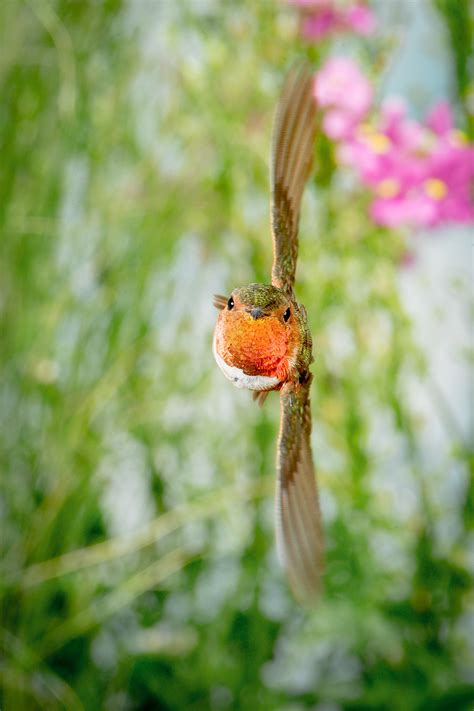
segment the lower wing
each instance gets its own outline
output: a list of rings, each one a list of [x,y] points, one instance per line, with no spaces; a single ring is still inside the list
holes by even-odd
[[[277,465],[277,482],[276,505],[277,542],[281,559],[287,572],[292,589],[298,600],[308,604],[316,601],[321,587],[321,577],[323,569],[323,535],[317,488],[310,444],[311,422],[309,391],[311,375],[305,383],[286,383],[281,390],[281,424],[278,444]]]

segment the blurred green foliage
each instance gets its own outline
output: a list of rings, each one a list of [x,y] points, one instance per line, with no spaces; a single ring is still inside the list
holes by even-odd
[[[433,0],[434,5],[444,20],[453,54],[457,89],[464,115],[467,131],[471,141],[474,137],[474,113],[471,109],[474,95],[473,65],[474,59],[474,13],[472,5],[468,0]]]
[[[327,143],[317,143],[318,169],[303,206],[297,295],[307,307],[315,339],[314,446],[325,517],[327,568],[324,597],[313,613],[297,609],[274,553],[272,510],[273,472],[279,412],[276,396],[259,412],[247,395],[226,384],[212,362],[213,292],[269,277],[271,250],[268,226],[267,160],[272,113],[285,71],[301,50],[293,11],[271,2],[205,3],[108,0],[103,2],[3,2],[0,8],[0,111],[1,327],[0,430],[2,543],[0,705],[4,711],[27,709],[321,709],[468,710],[474,702],[467,624],[472,591],[467,542],[473,524],[472,485],[468,475],[469,451],[453,432],[453,471],[465,483],[447,510],[436,493],[447,472],[429,467],[418,449],[417,424],[408,404],[405,376],[423,377],[424,368],[397,292],[397,265],[404,249],[403,239],[373,226],[366,217],[364,195],[338,184]],[[438,523],[448,516],[457,522],[447,543]],[[449,28],[456,27],[457,10],[444,2]],[[453,41],[462,68],[467,60]]]

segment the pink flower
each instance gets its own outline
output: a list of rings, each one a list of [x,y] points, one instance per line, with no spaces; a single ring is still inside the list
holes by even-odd
[[[451,142],[440,143],[427,162],[425,178],[421,187],[424,200],[435,206],[434,215],[431,224],[435,225],[448,221],[462,223],[467,223],[474,220],[474,204],[471,196],[471,192],[474,181],[474,147],[456,145]]]
[[[391,100],[382,109],[376,126],[364,125],[359,126],[351,140],[341,147],[339,152],[341,160],[355,168],[365,183],[375,188],[379,188],[382,195],[393,197],[399,194],[402,185],[407,188],[417,184],[422,177],[424,168],[423,145],[425,138],[424,131],[420,125],[407,119],[404,105],[396,100]]]
[[[344,57],[336,57],[328,60],[315,77],[315,96],[319,107],[326,110],[323,121],[323,129],[329,137],[338,140],[348,138],[352,135],[354,129],[367,113],[370,107],[372,99],[372,88],[369,82],[362,74],[354,61]]]
[[[288,4],[292,5],[301,9],[308,10],[313,10],[330,5],[332,4],[334,0],[287,0]]]
[[[447,102],[440,102],[431,110],[423,124],[409,118],[404,103],[398,99],[387,100],[371,123],[365,123],[372,101],[372,87],[355,62],[346,57],[335,57],[328,60],[315,77],[315,97],[322,114],[323,131],[338,143],[337,154],[341,162],[352,167],[361,181],[373,191],[374,197],[370,210],[372,220],[387,227],[413,226],[432,227],[447,222],[467,223],[474,221],[474,206],[472,198],[472,187],[474,183],[474,147],[468,146],[462,134],[455,130],[451,109]]]
[[[288,0],[289,3],[299,8],[302,15],[301,31],[304,37],[309,40],[319,40],[338,31],[351,31],[363,35],[370,35],[374,30],[376,25],[375,16],[367,5],[361,0],[356,1],[350,0],[345,6],[336,0]]]
[[[357,3],[346,10],[344,19],[346,26],[358,34],[367,36],[373,33],[376,27],[376,22],[374,14],[369,7],[360,3]]]
[[[445,136],[454,128],[451,108],[448,102],[442,101],[433,107],[426,120],[426,125],[435,133],[440,137]]]
[[[379,129],[391,142],[396,148],[405,151],[415,151],[422,150],[422,145],[426,137],[424,128],[418,122],[411,120],[407,117],[407,111],[405,103],[400,99],[395,97],[387,100],[381,108]]]
[[[338,17],[334,8],[326,7],[321,9],[316,13],[312,13],[305,16],[302,21],[301,31],[303,36],[307,39],[321,39],[330,33],[338,24]]]
[[[375,199],[371,206],[370,211],[371,216],[374,221],[379,224],[391,228],[396,228],[405,225],[426,225],[431,223],[434,218],[434,206],[423,200],[419,200],[417,196],[410,198],[406,196],[398,196],[400,197],[385,199],[379,198]]]
[[[360,127],[353,137],[342,145],[339,152],[341,160],[355,168],[363,183],[373,188],[376,195],[371,207],[371,216],[377,223],[390,227],[409,225],[431,227],[450,221],[465,223],[474,220],[474,207],[471,197],[471,187],[474,180],[474,149],[464,144],[454,129],[450,107],[445,103],[438,104],[430,113],[424,125],[408,119],[403,105],[398,102],[390,101],[382,108],[376,128]]]

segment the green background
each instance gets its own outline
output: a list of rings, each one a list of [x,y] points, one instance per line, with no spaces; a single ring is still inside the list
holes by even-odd
[[[307,309],[314,336],[313,446],[321,491],[326,541],[325,594],[315,611],[303,611],[292,599],[275,554],[273,526],[274,461],[279,412],[277,395],[269,398],[262,411],[223,378],[212,359],[213,292],[226,293],[239,284],[270,279],[271,245],[268,224],[268,160],[272,115],[285,73],[296,57],[306,52],[316,69],[329,47],[304,47],[299,39],[295,11],[275,2],[164,2],[141,0],[3,2],[0,8],[0,84],[1,374],[0,378],[1,546],[0,706],[5,711],[25,709],[259,709],[336,711],[340,709],[471,710],[474,703],[472,640],[472,488],[470,449],[451,412],[438,402],[450,465],[426,457],[420,443],[423,424],[410,403],[410,383],[429,383],[429,369],[399,291],[400,264],[409,236],[376,228],[367,217],[368,196],[335,173],[333,147],[320,136],[316,145],[317,169],[304,198],[296,293]],[[438,0],[439,15],[426,3],[426,11],[445,39],[451,79],[448,90],[462,128],[469,128],[469,21],[466,3]],[[388,19],[373,40],[338,39],[335,47],[355,53],[377,83],[410,21],[406,5],[392,4],[394,25]],[[422,93],[413,106],[424,109]]]

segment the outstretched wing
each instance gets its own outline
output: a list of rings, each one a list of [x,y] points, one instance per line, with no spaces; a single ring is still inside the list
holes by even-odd
[[[302,384],[288,382],[281,388],[281,421],[277,459],[276,525],[279,553],[289,578],[290,584],[297,599],[306,603],[314,602],[320,589],[323,566],[323,540],[321,519],[315,475],[310,443],[311,421],[309,394],[311,375],[308,375],[308,381]]]
[[[271,162],[271,218],[274,260],[272,270],[272,283],[288,293],[292,293],[298,252],[298,230],[301,198],[311,166],[315,133],[316,104],[313,92],[313,78],[307,65],[303,64],[292,69],[286,81],[277,110],[274,123]]]

